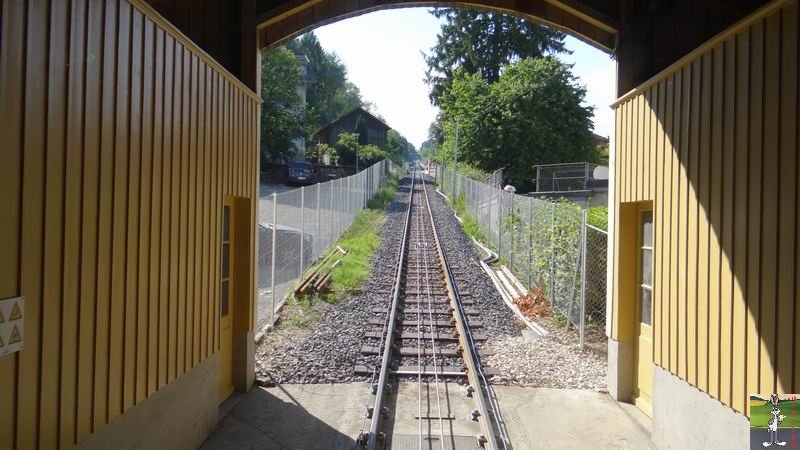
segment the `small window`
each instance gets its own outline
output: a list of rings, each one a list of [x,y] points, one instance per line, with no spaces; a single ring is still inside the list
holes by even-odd
[[[230,268],[230,245],[228,242],[224,242],[222,249],[222,278],[226,279],[229,278]]]
[[[641,292],[641,316],[640,321],[644,324],[651,325],[652,321],[652,293],[650,289],[642,287]]]
[[[640,322],[645,325],[651,326],[652,322],[652,297],[653,275],[653,216],[652,211],[643,211],[640,216],[640,243],[641,247],[640,256],[640,274],[639,281],[640,287],[639,292]]]
[[[230,207],[226,205],[223,208],[223,241],[230,241]]]
[[[229,280],[224,280],[222,283],[221,294],[220,311],[220,315],[223,317],[229,315]]]

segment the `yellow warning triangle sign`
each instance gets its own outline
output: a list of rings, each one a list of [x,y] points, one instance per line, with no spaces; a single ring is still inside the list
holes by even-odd
[[[12,331],[8,344],[14,344],[21,341],[21,337],[18,330],[16,325],[15,325]]]
[[[9,320],[13,321],[21,319],[22,317],[18,304],[19,303],[15,303],[12,309],[12,311]]]
[[[5,321],[4,317],[2,313],[2,310],[0,310],[0,323],[4,323]]]

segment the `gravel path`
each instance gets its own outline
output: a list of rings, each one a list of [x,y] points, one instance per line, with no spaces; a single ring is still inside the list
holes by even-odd
[[[372,270],[365,282],[361,293],[325,309],[320,320],[301,333],[289,327],[279,327],[265,336],[264,341],[256,350],[257,378],[269,378],[278,383],[336,383],[360,381],[368,381],[366,376],[354,375],[354,366],[374,364],[374,356],[363,356],[360,351],[365,342],[363,334],[367,328],[367,320],[375,316],[370,312],[372,308],[385,305],[387,295],[374,293],[376,287],[391,284],[401,236],[397,231],[402,227],[409,197],[410,180],[403,180],[397,190],[396,199],[389,204],[381,232],[382,239],[374,257]]]
[[[308,327],[281,326],[268,333],[256,350],[256,374],[258,379],[269,379],[278,383],[334,383],[369,381],[368,377],[354,374],[354,365],[374,365],[377,357],[361,355],[361,348],[365,343],[364,332],[375,327],[367,325],[368,319],[377,317],[370,309],[385,306],[389,300],[388,295],[374,293],[379,288],[384,289],[392,283],[409,193],[410,179],[402,181],[394,201],[389,205],[381,231],[382,240],[374,258],[371,272],[360,293],[334,306],[319,305],[306,312],[297,307],[285,307],[280,318],[285,322],[304,314],[313,317]],[[483,326],[478,332],[487,335],[490,340],[482,346],[496,353],[483,359],[484,364],[500,370],[502,374],[493,378],[495,383],[561,388],[605,389],[606,363],[602,355],[579,351],[573,337],[562,334],[558,327],[543,324],[552,330],[551,334],[532,342],[523,337],[516,317],[505,305],[488,276],[482,270],[477,262],[480,255],[444,200],[432,187],[427,187],[431,206],[449,262],[455,271],[459,291],[471,295]]]

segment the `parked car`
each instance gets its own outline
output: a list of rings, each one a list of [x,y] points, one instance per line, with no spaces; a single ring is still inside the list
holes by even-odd
[[[275,257],[275,284],[287,282],[300,275],[300,248],[301,236],[303,240],[303,260],[307,266],[312,262],[313,254],[313,236],[295,228],[278,224],[275,234],[275,239],[277,250]],[[259,223],[258,230],[259,253],[258,258],[258,284],[262,286],[271,284],[272,268],[272,249],[273,227],[272,223]]]
[[[288,164],[288,175],[287,184],[294,185],[307,185],[316,183],[316,176],[313,164],[306,162],[292,162]]]

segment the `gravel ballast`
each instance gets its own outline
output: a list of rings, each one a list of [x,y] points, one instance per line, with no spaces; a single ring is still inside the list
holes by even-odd
[[[388,306],[391,295],[384,293],[392,284],[409,194],[410,179],[404,179],[398,188],[395,200],[388,205],[381,231],[382,240],[373,259],[371,271],[362,288],[362,292],[334,305],[322,304],[304,312],[298,307],[287,307],[281,313],[281,320],[286,322],[299,313],[322,316],[303,327],[281,325],[266,334],[256,350],[256,377],[279,383],[334,383],[369,381],[370,377],[353,373],[356,365],[371,366],[377,364],[377,356],[361,355],[361,347],[367,344],[364,333],[375,329],[367,320],[381,317],[371,309]],[[502,374],[493,378],[494,383],[560,388],[605,389],[606,364],[603,356],[578,350],[577,343],[561,336],[558,327],[543,324],[554,331],[547,336],[531,341],[522,336],[520,322],[505,304],[489,278],[477,262],[481,256],[444,200],[432,186],[428,186],[428,196],[450,266],[454,269],[459,291],[469,296],[476,303],[470,307],[481,313],[475,318],[484,324],[473,332],[487,335],[488,341],[480,347],[494,351],[494,355],[483,358],[483,363],[499,370]]]

